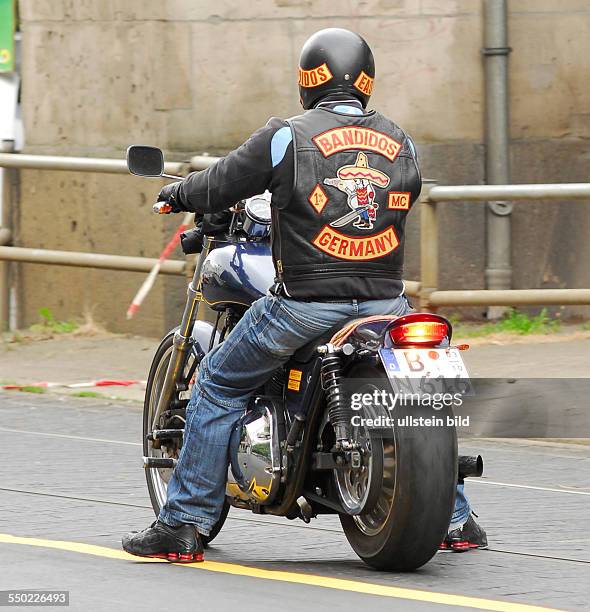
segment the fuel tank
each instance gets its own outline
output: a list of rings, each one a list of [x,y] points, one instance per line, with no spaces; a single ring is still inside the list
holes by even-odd
[[[202,272],[202,291],[204,299],[213,310],[222,310],[231,304],[249,307],[252,302],[265,295],[274,281],[275,273],[272,260],[270,244],[266,242],[244,242],[235,244],[229,244],[215,248],[209,253],[203,265]]]

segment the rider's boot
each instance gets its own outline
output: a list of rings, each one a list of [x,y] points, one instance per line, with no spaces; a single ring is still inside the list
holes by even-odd
[[[196,527],[190,524],[185,524],[178,527],[171,527],[157,519],[151,526],[140,532],[132,532],[122,537],[122,546],[124,550],[135,556],[165,559],[172,562],[199,562],[204,560],[203,546]]]
[[[462,552],[474,549],[484,549],[488,547],[488,543],[486,533],[474,519],[471,514],[466,522],[459,527],[449,531],[443,542],[440,546],[440,550],[450,550],[456,552]]]

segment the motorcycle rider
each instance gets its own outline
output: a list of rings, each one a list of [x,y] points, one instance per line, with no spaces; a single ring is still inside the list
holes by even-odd
[[[366,110],[375,77],[373,54],[363,38],[345,29],[329,28],[312,35],[303,46],[299,66],[300,101],[306,112],[287,121],[273,117],[241,146],[207,169],[163,188],[158,199],[170,203],[173,212],[188,211],[209,215],[222,212],[241,200],[269,190],[272,194],[272,251],[277,280],[269,294],[253,303],[225,340],[202,359],[187,410],[183,448],[167,488],[167,499],[156,522],[143,531],[123,536],[123,548],[134,555],[202,561],[203,549],[199,534],[208,535],[219,519],[224,502],[230,433],[254,393],[296,350],[334,326],[350,318],[384,314],[403,315],[410,311],[402,279],[405,218],[421,191],[421,180],[414,143],[400,127],[379,113]],[[443,547],[459,550],[487,545],[485,533],[471,517],[470,506],[459,483],[452,522]]]

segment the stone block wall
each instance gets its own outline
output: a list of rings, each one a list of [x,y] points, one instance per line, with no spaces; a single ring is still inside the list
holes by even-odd
[[[309,35],[322,27],[339,26],[359,31],[373,47],[378,72],[371,104],[401,124],[417,141],[425,176],[445,184],[484,183],[482,31],[481,3],[477,0],[252,0],[248,3],[222,0],[20,0],[23,39],[23,105],[27,153],[122,157],[128,144],[138,142],[160,145],[171,159],[184,159],[196,153],[222,154],[239,144],[272,115],[289,116],[298,113],[297,62],[300,47]],[[512,176],[515,182],[587,181],[590,173],[590,92],[588,76],[590,6],[585,0],[511,0],[509,4],[511,143]],[[176,220],[152,218],[148,210],[160,184],[128,177],[28,171],[21,174],[17,243],[75,250],[156,256],[172,233]],[[77,316],[88,307],[113,330],[158,334],[175,321],[184,294],[182,279],[161,279],[134,323],[123,319],[127,305],[143,277],[137,274],[76,270],[25,264],[19,266],[22,325],[35,321],[38,307],[49,306],[61,317]],[[589,204],[517,203],[513,217],[514,287],[590,287],[588,232],[590,224]],[[441,206],[441,288],[484,288],[485,220],[483,204],[460,203]],[[419,277],[418,214],[411,214],[407,254],[407,278]],[[164,288],[171,288],[178,299],[166,297]],[[588,309],[572,309],[570,313],[584,314]]]

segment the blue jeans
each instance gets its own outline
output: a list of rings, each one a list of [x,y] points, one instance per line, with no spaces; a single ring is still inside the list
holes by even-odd
[[[469,502],[464,492],[464,483],[457,484],[457,490],[454,510],[451,519],[449,530],[459,527],[465,523],[469,517],[471,510]]]
[[[207,535],[218,520],[223,507],[228,465],[228,446],[232,428],[243,413],[253,392],[267,381],[275,370],[287,361],[296,350],[340,322],[352,317],[362,317],[381,314],[403,315],[411,310],[405,296],[384,300],[361,301],[351,300],[342,303],[306,302],[268,295],[254,302],[225,340],[204,357],[199,367],[199,371],[187,409],[184,440],[178,462],[168,485],[167,500],[158,517],[164,522],[172,526],[188,523],[196,525],[200,533]],[[461,515],[469,516],[469,506],[461,492],[456,503],[465,501],[466,507],[460,506]],[[454,514],[453,523],[458,522]]]

